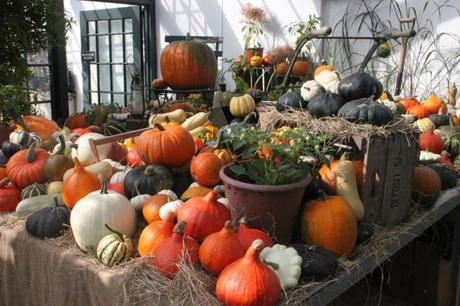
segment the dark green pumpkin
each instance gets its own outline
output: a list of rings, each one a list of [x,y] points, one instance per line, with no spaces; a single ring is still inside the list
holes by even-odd
[[[436,128],[441,126],[448,125],[449,125],[450,121],[450,117],[448,115],[431,114],[428,118],[433,122],[436,127]]]
[[[300,94],[294,91],[288,91],[280,97],[277,101],[276,105],[276,109],[281,112],[287,109],[293,108],[294,109],[306,109],[308,104],[308,102],[303,100],[303,99]]]
[[[343,97],[345,101],[350,101],[359,99],[364,98],[368,98],[372,96],[376,99],[380,97],[383,91],[383,87],[381,83],[375,78],[369,74],[361,71],[346,77],[339,81],[338,86],[338,91],[339,95]]]
[[[265,92],[259,89],[255,88],[251,88],[248,90],[248,94],[250,94],[256,103],[258,103],[262,101],[265,96]]]
[[[332,116],[337,115],[339,109],[343,106],[345,102],[341,96],[337,94],[329,92],[327,92],[315,97],[311,99],[308,104],[307,109],[311,114],[317,118]]]
[[[140,194],[148,194],[153,195],[164,189],[171,189],[174,183],[172,174],[166,167],[159,165],[151,164],[153,165],[149,165],[137,167],[129,171],[126,175],[124,181],[124,190],[127,198],[131,199],[131,198]]]
[[[360,223],[362,222],[358,223],[357,238],[357,244],[363,244],[363,245],[367,244],[370,240],[374,233],[374,228],[373,224],[367,223]]]
[[[55,207],[47,207],[40,210],[34,213],[26,219],[26,228],[27,232],[34,236],[42,238],[48,238],[57,237],[63,234],[68,227],[70,219],[70,210],[65,206],[59,205],[57,200],[55,197]]]
[[[8,161],[8,157],[0,150],[0,165],[6,165],[7,161]]]
[[[434,170],[439,176],[441,180],[442,190],[450,189],[456,187],[457,183],[457,180],[459,177],[458,173],[454,170],[441,163],[438,163],[434,164],[429,164],[426,166]]]
[[[187,190],[189,186],[193,183],[193,180],[190,174],[190,171],[187,171],[183,173],[182,172],[174,173],[173,177],[174,179],[174,184],[172,190],[175,194],[179,195],[183,194],[185,190]]]
[[[336,258],[330,252],[323,248],[319,246],[311,246],[304,244],[291,244],[287,246],[294,248],[302,258],[302,262],[301,266],[302,270],[301,275],[301,279],[306,280],[313,280],[318,281],[328,277],[332,275],[337,271],[338,267],[338,263]]]
[[[21,200],[41,195],[46,195],[47,193],[47,191],[45,185],[41,184],[34,183],[24,188],[21,192]]]
[[[370,98],[364,98],[352,101],[347,103],[339,110],[338,115],[342,117],[351,122],[363,123],[367,123],[377,125],[384,125],[392,121],[394,117],[393,113],[389,108],[382,104],[375,101]]]
[[[1,149],[4,155],[8,158],[10,157],[20,150],[21,150],[21,146],[17,144],[13,143],[8,140],[6,140],[2,143],[1,148]]]

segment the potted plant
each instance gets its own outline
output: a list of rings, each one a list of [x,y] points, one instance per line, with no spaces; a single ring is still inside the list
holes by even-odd
[[[300,21],[289,24],[288,28],[288,32],[296,37],[295,46],[297,47],[313,30],[317,29],[320,22],[320,17],[313,15],[309,15],[308,21]],[[307,43],[303,48],[299,56],[296,60],[291,71],[292,75],[297,76],[306,76],[311,68],[310,61],[311,63],[310,55],[312,46]]]
[[[280,243],[286,243],[290,240],[301,204],[305,189],[312,179],[312,171],[320,164],[324,162],[325,156],[331,149],[325,145],[325,138],[308,134],[304,128],[293,128],[283,127],[272,133],[252,128],[239,130],[225,140],[234,157],[234,162],[221,169],[220,175],[225,187],[225,191],[234,219],[246,215],[252,226],[268,230],[277,238]]]
[[[25,87],[20,85],[0,85],[0,145],[5,140],[9,139],[9,135],[15,128],[15,126],[10,124],[11,121],[20,122],[23,115],[31,114],[33,111],[32,105],[28,98],[27,91]]]
[[[244,44],[246,60],[249,63],[251,59],[254,55],[263,56],[263,49],[259,41],[258,42],[258,37],[264,34],[264,28],[266,24],[266,16],[264,11],[262,8],[256,7],[248,3],[241,7],[241,13],[245,18],[240,22],[243,24],[242,29]]]

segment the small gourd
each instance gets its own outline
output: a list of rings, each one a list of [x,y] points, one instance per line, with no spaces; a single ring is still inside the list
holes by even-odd
[[[255,102],[252,96],[248,94],[244,94],[243,96],[235,96],[231,98],[230,103],[230,111],[233,116],[243,118],[255,110]]]
[[[70,211],[66,206],[59,204],[57,196],[54,196],[54,207],[45,207],[29,216],[26,221],[25,225],[27,232],[34,236],[41,238],[49,238],[56,237],[62,235],[64,231],[68,228],[69,223]]]
[[[316,81],[314,80],[309,80],[302,84],[301,90],[301,94],[302,98],[306,101],[309,101],[313,98],[325,92],[325,90],[323,86]]]
[[[107,224],[105,224],[106,228],[112,233],[102,238],[97,247],[97,257],[102,264],[109,267],[128,261],[133,255],[134,249],[134,244],[131,238],[128,236],[110,228]]]
[[[301,267],[302,259],[294,248],[289,247],[280,244],[276,244],[271,247],[266,247],[261,251],[260,255],[260,259],[272,269],[278,278],[282,287],[285,289],[289,289],[294,288],[297,286],[302,271]]]
[[[46,195],[47,193],[45,186],[43,184],[39,184],[35,183],[24,188],[21,192],[21,200],[41,195]]]
[[[177,211],[178,208],[183,204],[183,200],[173,200],[161,206],[159,210],[159,215],[161,220],[171,222],[176,219]]]

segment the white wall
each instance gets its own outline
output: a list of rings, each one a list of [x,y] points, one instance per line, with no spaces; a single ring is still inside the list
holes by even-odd
[[[67,64],[68,70],[74,75],[74,83],[76,95],[74,104],[69,101],[69,113],[80,112],[83,108],[83,83],[82,72],[81,49],[80,13],[81,11],[85,11],[116,8],[121,7],[126,7],[127,5],[87,1],[71,0],[64,0],[64,7],[66,12],[74,21],[71,31],[68,34],[68,39],[66,49]]]

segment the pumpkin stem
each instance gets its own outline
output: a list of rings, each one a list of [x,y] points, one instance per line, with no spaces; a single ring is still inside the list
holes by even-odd
[[[57,194],[54,194],[54,198],[53,196],[55,207],[56,207],[60,206],[58,201]]]
[[[144,174],[148,176],[152,176],[155,175],[155,171],[152,165],[149,165],[145,168],[144,173]]]
[[[264,260],[263,263],[269,266],[275,270],[279,270],[279,264],[273,262],[267,261]]]
[[[156,128],[161,131],[164,131],[165,130],[163,126],[161,124],[157,123],[154,124],[155,128]]]
[[[134,183],[134,188],[137,195],[137,196],[141,195],[140,191],[139,190],[137,182],[136,183],[135,185]]]
[[[223,229],[227,231],[232,231],[233,229],[232,225],[230,220],[227,220],[224,225],[224,228]]]
[[[100,194],[108,194],[107,189],[107,180],[105,177],[102,181],[101,191]]]
[[[82,165],[80,163],[78,158],[76,157],[73,158],[74,167],[77,168],[82,168]]]
[[[204,198],[206,202],[211,203],[215,203],[217,200],[217,193],[213,191],[210,191]]]
[[[250,247],[247,251],[245,255],[245,258],[252,258],[259,259],[259,256],[258,256],[261,250],[263,249],[264,245],[263,241],[261,239],[257,239],[253,241]]]
[[[180,234],[182,234],[184,230],[186,225],[187,225],[187,222],[186,221],[182,221],[175,225],[175,226],[173,230],[173,233]]]
[[[248,217],[244,216],[238,221],[239,224],[243,224],[247,225],[248,221],[247,223],[247,218]]]
[[[60,147],[57,153],[57,154],[62,155],[64,155],[66,147],[66,144],[64,136],[61,134],[60,136],[59,134],[60,146]]]
[[[35,159],[36,157],[35,152],[35,148],[37,144],[36,142],[32,142],[32,143],[29,148],[26,157],[27,163],[32,163]]]
[[[170,123],[170,120],[168,116],[165,116],[163,120],[164,122],[169,123]]]
[[[10,181],[8,177],[6,177],[1,180],[0,181],[0,188],[2,188],[6,186]]]
[[[107,224],[105,224],[105,227],[111,232],[119,236],[121,239],[122,240],[124,241],[124,238],[122,233],[113,229]]]

